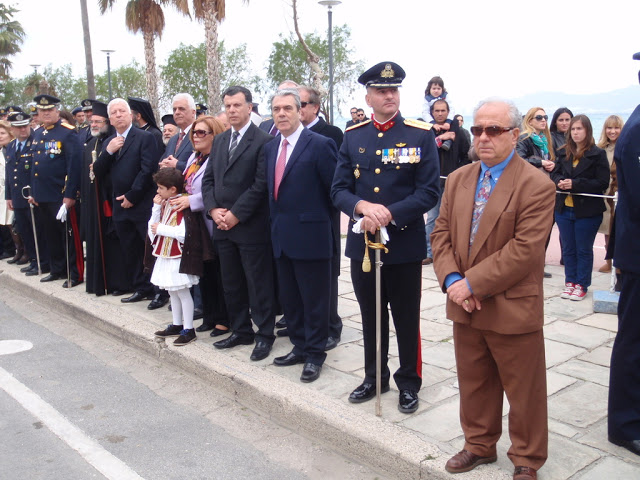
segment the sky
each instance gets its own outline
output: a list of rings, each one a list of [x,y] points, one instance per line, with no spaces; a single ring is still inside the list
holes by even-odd
[[[635,0],[539,0],[534,3],[502,0],[433,2],[420,0],[345,0],[333,9],[333,24],[350,26],[354,58],[363,60],[366,68],[383,61],[394,61],[403,67],[407,75],[401,94],[401,110],[405,116],[420,116],[426,82],[434,75],[442,76],[455,110],[469,114],[480,99],[492,96],[511,98],[542,91],[588,94],[597,94],[637,84],[640,62],[632,62],[632,55],[640,50],[637,22],[640,17],[640,2]],[[85,67],[79,0],[3,0],[22,10],[16,16],[28,35],[19,54],[13,58],[13,75],[20,77],[33,72],[32,64],[72,65],[76,74],[82,74]],[[293,28],[291,3],[286,0],[227,0],[226,18],[219,30],[219,36],[230,49],[245,42],[255,70],[265,69],[272,43],[283,33],[286,37]],[[97,74],[106,71],[106,57],[102,49],[116,50],[111,56],[112,69],[135,59],[144,65],[143,36],[130,34],[124,26],[124,0],[117,0],[114,8],[103,16],[98,13],[97,0],[88,0],[94,69]],[[196,45],[204,40],[204,26],[167,8],[165,33],[156,43],[157,65],[162,64],[171,50],[181,43]],[[312,0],[298,0],[299,22],[303,32],[327,32],[327,8]],[[353,99],[354,104],[364,107],[364,87]],[[348,103],[340,114],[348,117]]]

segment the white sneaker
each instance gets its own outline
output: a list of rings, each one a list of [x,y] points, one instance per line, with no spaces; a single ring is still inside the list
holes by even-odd
[[[565,288],[561,295],[561,298],[565,299],[569,299],[571,296],[573,292],[575,287],[573,283],[572,282],[568,282],[565,284]]]
[[[586,295],[586,289],[583,289],[582,285],[576,284],[574,287],[573,291],[571,294],[570,299],[574,301],[579,301],[584,299]]]

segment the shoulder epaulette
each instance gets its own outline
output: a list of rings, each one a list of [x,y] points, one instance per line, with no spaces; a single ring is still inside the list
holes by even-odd
[[[410,119],[404,119],[404,121],[405,125],[425,130],[429,130],[434,126],[430,123],[422,121]]]
[[[367,119],[367,120],[353,125],[349,127],[345,130],[345,132],[350,131],[354,129],[358,128],[371,122],[371,119]]]
[[[73,126],[65,122],[61,122],[61,126],[62,126],[68,129],[75,130],[75,126]]]

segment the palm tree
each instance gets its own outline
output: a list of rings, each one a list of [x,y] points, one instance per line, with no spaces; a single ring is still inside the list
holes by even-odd
[[[95,81],[93,69],[92,53],[91,48],[91,43],[87,5],[87,0],[80,0],[84,43],[87,78],[87,88],[88,98],[96,98]]]
[[[225,0],[193,0],[194,15],[196,19],[203,21],[205,29],[205,37],[207,66],[208,92],[208,105],[211,112],[219,112],[222,108],[222,104],[220,88],[220,77],[219,72],[221,67],[220,58],[218,47],[218,25],[225,19]],[[243,1],[248,4],[248,0]]]
[[[0,79],[7,79],[13,63],[8,58],[22,51],[20,47],[25,37],[25,33],[20,23],[13,19],[14,14],[20,10],[0,4]]]
[[[155,60],[155,37],[161,38],[165,25],[163,6],[172,5],[181,13],[189,16],[188,0],[129,0],[126,6],[125,21],[126,27],[133,33],[141,31],[143,35],[146,69],[146,81],[149,100],[156,115],[158,107],[158,79]],[[99,7],[102,14],[112,7],[116,0],[98,0]]]

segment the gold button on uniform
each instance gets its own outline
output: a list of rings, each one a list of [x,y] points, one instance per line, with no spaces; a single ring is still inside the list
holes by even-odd
[[[400,168],[399,164],[398,166],[397,164],[396,169],[399,170]]]
[[[383,137],[384,134],[381,132],[379,132],[378,135],[378,137]]]
[[[40,162],[35,162],[35,165],[38,165],[39,163]]]
[[[380,187],[374,187],[374,192],[377,193],[378,193],[380,189],[378,188]]]
[[[380,168],[376,168],[375,171],[376,174],[380,174],[381,171]]]
[[[381,155],[381,150],[376,150],[376,155]]]
[[[38,173],[35,173],[36,178],[38,175]]]

